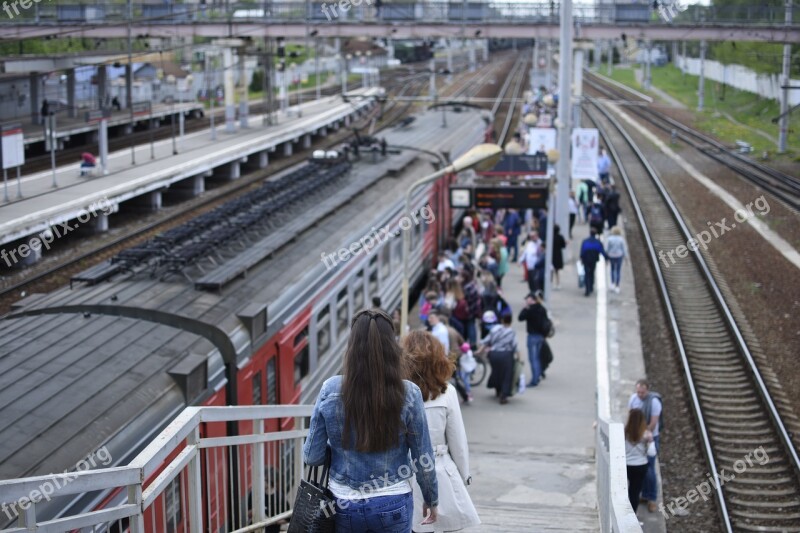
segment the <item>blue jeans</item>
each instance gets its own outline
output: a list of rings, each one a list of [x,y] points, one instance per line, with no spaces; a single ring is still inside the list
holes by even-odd
[[[529,333],[527,336],[527,344],[529,359],[532,371],[532,378],[529,386],[537,386],[542,372],[540,354],[544,338],[541,334],[533,334]]]
[[[658,492],[658,487],[655,466],[655,457],[648,457],[648,466],[643,485],[641,497],[649,501],[657,502]],[[654,439],[656,446],[657,452],[660,452],[660,436],[655,436]]]
[[[609,258],[611,265],[611,284],[619,286],[620,282],[621,266],[623,261],[623,257],[615,258]]]
[[[335,520],[336,533],[410,533],[413,519],[413,492],[401,495],[375,497],[370,499],[348,500],[337,500]]]

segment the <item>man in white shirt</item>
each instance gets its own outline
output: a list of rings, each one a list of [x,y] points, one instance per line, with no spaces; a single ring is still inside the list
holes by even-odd
[[[455,272],[455,265],[452,260],[447,257],[444,253],[439,255],[439,261],[437,265],[437,271],[442,272],[449,268]]]
[[[450,352],[449,339],[449,332],[447,327],[443,322],[443,316],[437,312],[432,312],[428,317],[428,321],[432,327],[431,333],[443,345],[446,354]]]
[[[541,241],[536,231],[532,231],[529,235],[519,261],[527,271],[528,281],[530,292],[534,292],[538,288],[535,286],[533,272],[542,249],[541,246]]]
[[[639,409],[643,411],[648,425],[647,429],[651,431],[658,451],[660,451],[659,421],[662,411],[662,404],[660,395],[655,392],[651,392],[649,384],[646,380],[640,379],[636,384],[636,391],[630,398],[628,405],[629,409]],[[648,500],[648,508],[649,512],[655,512],[658,493],[658,488],[655,470],[655,457],[648,457],[648,469],[642,489],[642,499]]]

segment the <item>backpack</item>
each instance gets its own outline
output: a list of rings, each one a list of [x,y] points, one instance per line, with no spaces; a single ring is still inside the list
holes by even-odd
[[[650,391],[644,403],[642,409],[644,413],[646,420],[648,424],[651,416],[652,404],[652,399],[654,398],[658,399],[662,407],[662,411],[658,421],[658,425],[659,433],[663,430],[663,423],[664,405],[662,397],[659,393],[654,391]]]
[[[598,224],[603,222],[603,215],[602,210],[599,205],[595,205],[591,207],[590,214],[590,222],[593,223],[598,223]]]

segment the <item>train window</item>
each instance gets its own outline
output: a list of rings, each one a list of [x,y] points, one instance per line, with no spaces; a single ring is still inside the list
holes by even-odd
[[[318,359],[327,351],[330,346],[331,338],[331,331],[330,308],[327,304],[317,316],[317,353]]]
[[[393,242],[392,247],[393,247],[392,254],[395,258],[398,263],[402,263],[402,240],[398,239]]]
[[[266,367],[267,395],[267,404],[272,405],[278,404],[277,378],[276,365],[276,358],[273,357],[268,360]]]
[[[390,246],[386,245],[381,249],[381,278],[384,279],[390,274],[391,270],[391,251]]]
[[[252,379],[252,405],[260,405],[262,402],[262,375],[260,371],[255,373]]]
[[[294,378],[296,386],[309,372],[309,346],[307,345],[295,355],[295,366]]]
[[[348,288],[344,287],[337,295],[337,332],[343,332],[348,329],[349,321],[348,292]]]
[[[377,270],[370,273],[369,280],[369,289],[370,295],[374,296],[378,296],[378,274]]]
[[[414,229],[414,235],[415,239],[419,240],[422,234],[422,226],[424,225],[424,221],[420,221],[415,224]]]
[[[294,346],[296,347],[300,344],[306,339],[308,338],[309,331],[308,330],[308,326],[307,326],[299,333],[298,333],[294,339]]]
[[[363,283],[364,279],[364,274],[363,270],[357,274],[356,279],[354,284],[353,301],[353,308],[355,312],[356,312],[362,309],[364,302],[364,287]]]
[[[181,495],[180,476],[178,476],[167,487],[164,492],[164,512],[167,525],[166,529],[167,533],[175,533],[182,521],[181,512]]]

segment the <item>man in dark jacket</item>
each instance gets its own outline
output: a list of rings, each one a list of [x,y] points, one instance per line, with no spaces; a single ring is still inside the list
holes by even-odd
[[[507,241],[506,245],[508,252],[508,261],[512,263],[517,261],[518,253],[518,240],[521,229],[521,220],[519,215],[515,209],[509,209],[504,219],[503,224],[504,233],[507,237]]]
[[[473,345],[477,344],[477,334],[475,321],[480,318],[483,312],[482,305],[482,299],[471,270],[464,269],[461,275],[463,282],[463,288],[464,296],[468,306],[469,314],[465,328],[465,335],[468,341]]]
[[[585,296],[589,296],[594,291],[595,268],[601,254],[607,260],[607,256],[602,243],[597,237],[597,232],[593,226],[590,230],[590,235],[582,242],[580,256],[582,262],[585,270]]]
[[[546,309],[537,300],[534,293],[530,293],[526,298],[526,307],[521,310],[518,319],[526,322],[527,340],[528,354],[532,372],[532,378],[528,386],[533,387],[537,386],[541,377],[542,369],[540,354],[541,348],[547,333],[546,326],[549,321]]]
[[[620,195],[616,190],[614,185],[611,185],[606,193],[604,203],[604,211],[609,229],[613,228],[617,223],[618,216],[621,211],[619,203],[620,199]]]

